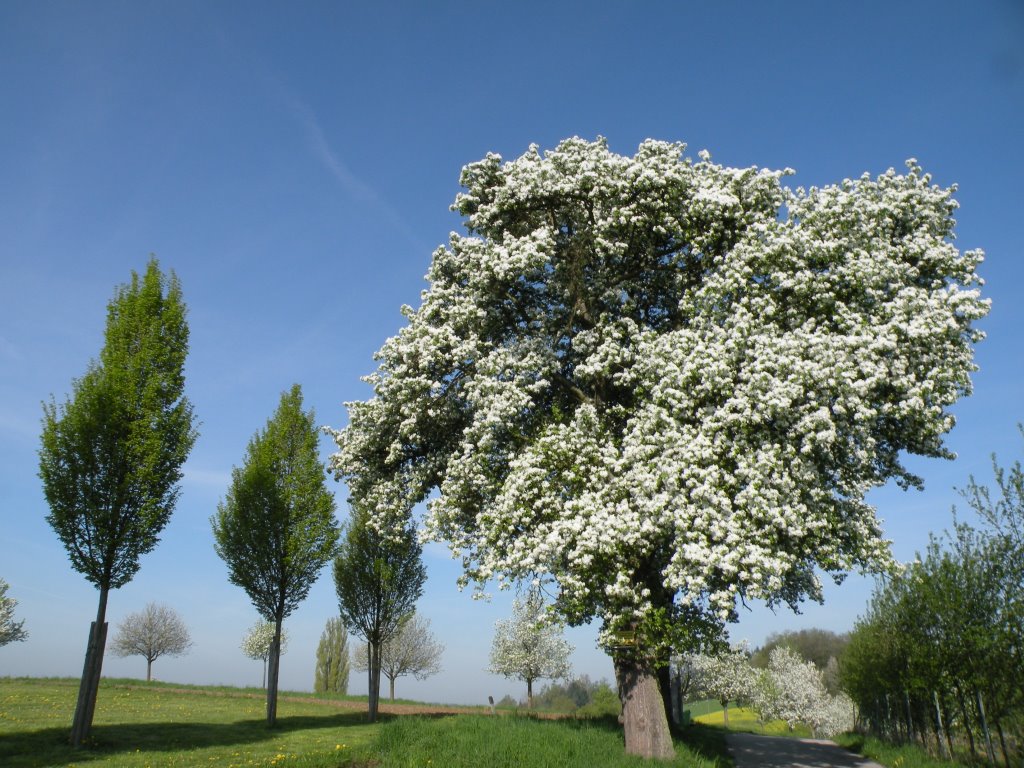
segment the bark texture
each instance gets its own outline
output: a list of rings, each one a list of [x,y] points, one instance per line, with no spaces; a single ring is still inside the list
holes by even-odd
[[[654,759],[669,760],[674,759],[675,753],[657,674],[647,663],[630,659],[615,658],[616,676],[622,708],[621,718],[624,728],[626,753]]]

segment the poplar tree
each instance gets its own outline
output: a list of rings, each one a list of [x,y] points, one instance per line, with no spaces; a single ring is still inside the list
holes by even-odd
[[[321,570],[334,554],[338,537],[334,498],[325,485],[326,475],[318,454],[319,431],[315,425],[313,411],[303,412],[301,388],[296,384],[281,396],[280,404],[264,429],[256,433],[248,445],[243,465],[233,469],[231,487],[211,520],[216,551],[228,566],[230,582],[242,587],[263,619],[274,624],[274,635],[269,651],[267,683],[267,723],[272,727],[276,722],[277,696],[282,623],[306,597]]]
[[[186,310],[177,276],[162,274],[155,258],[150,260],[142,277],[133,271],[130,283],[119,287],[108,306],[104,345],[97,360],[90,362],[85,374],[72,382],[72,395],[62,404],[44,402],[39,473],[51,512],[46,518],[67,550],[72,566],[100,590],[96,619],[91,629],[70,739],[77,748],[90,732],[104,653],[108,592],[129,582],[140,568],[140,557],[153,549],[169,520],[180,493],[181,468],[197,437],[192,405],[184,394],[184,364],[188,346]]]
[[[327,621],[319,642],[316,653],[314,692],[330,692],[347,693],[350,668],[346,628],[340,617],[333,617]]]

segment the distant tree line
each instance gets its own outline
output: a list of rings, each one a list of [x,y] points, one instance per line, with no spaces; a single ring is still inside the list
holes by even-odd
[[[608,681],[603,679],[595,681],[585,674],[560,682],[553,682],[544,686],[533,697],[533,710],[541,712],[553,712],[578,715],[584,717],[617,716],[622,709],[617,692]],[[496,704],[500,707],[525,708],[528,704],[527,700],[519,701],[510,695],[506,695]]]

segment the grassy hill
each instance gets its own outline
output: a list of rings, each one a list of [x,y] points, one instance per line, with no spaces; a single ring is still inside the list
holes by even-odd
[[[0,678],[0,754],[4,767],[21,768],[64,766],[107,768],[156,768],[160,766],[215,766],[219,768],[250,768],[254,766],[293,766],[303,768],[382,768],[413,766],[514,768],[650,766],[648,762],[623,755],[621,728],[613,719],[538,719],[520,716],[480,714],[479,708],[442,707],[406,702],[392,709],[417,714],[386,714],[377,726],[365,723],[365,697],[313,698],[307,694],[285,695],[279,700],[277,728],[269,729],[265,726],[263,693],[259,690],[143,683],[139,681],[104,680],[100,689],[91,742],[86,750],[72,750],[67,743],[79,681],[66,679]],[[678,742],[675,766],[728,767],[721,731],[697,726],[687,730],[687,740]]]

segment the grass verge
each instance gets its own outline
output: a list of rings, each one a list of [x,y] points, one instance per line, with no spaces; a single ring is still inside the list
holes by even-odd
[[[919,745],[896,745],[885,742],[874,737],[857,734],[847,733],[837,736],[834,740],[841,746],[891,768],[955,768],[966,766],[966,763],[939,760],[928,755]]]
[[[430,766],[449,768],[519,768],[525,766],[536,768],[650,767],[650,761],[624,754],[621,727],[614,718],[552,720],[521,716],[458,715],[435,718],[416,716],[397,718],[381,729],[374,756],[380,760],[381,768],[407,768]],[[660,765],[724,768],[731,765],[721,732],[697,725],[687,729],[683,739],[676,741],[677,756],[674,761]]]
[[[240,689],[149,684],[128,680],[104,680],[100,689],[92,734],[87,749],[73,750],[67,744],[79,681],[66,679],[0,678],[0,763],[9,768],[39,768],[58,766],[98,768],[151,768],[177,766],[336,768],[467,767],[507,768],[651,766],[649,762],[624,755],[621,727],[614,719],[545,719],[512,715],[451,714],[386,716],[378,726],[364,723],[365,712],[340,708],[338,702],[283,698],[279,703],[278,727],[269,730],[264,723],[264,699]],[[695,725],[676,743],[677,759],[668,765],[698,768],[729,768],[723,730]]]

